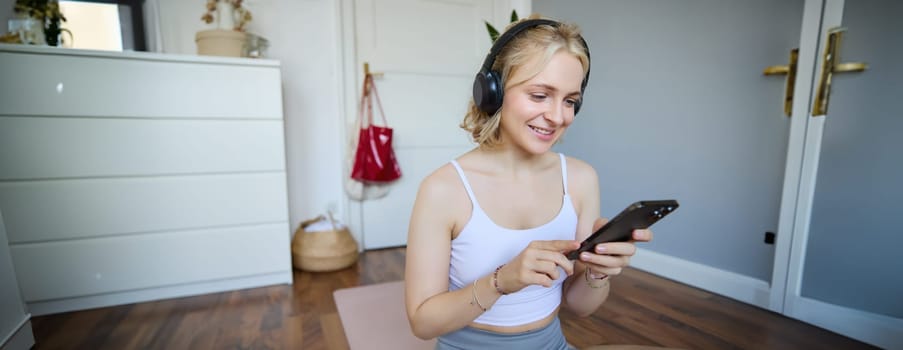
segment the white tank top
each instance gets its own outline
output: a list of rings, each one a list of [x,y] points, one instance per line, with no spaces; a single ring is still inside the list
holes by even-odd
[[[520,253],[533,240],[575,240],[578,220],[577,215],[567,191],[567,174],[565,155],[559,154],[561,161],[563,192],[562,205],[557,216],[550,221],[537,227],[526,229],[511,229],[499,226],[481,209],[461,167],[455,160],[450,161],[457,171],[472,202],[472,211],[470,219],[456,238],[451,241],[451,254],[449,276],[449,289],[453,291],[469,286],[474,280],[490,274],[500,265],[507,263]],[[560,275],[550,288],[538,285],[531,285],[515,293],[501,296],[490,309],[473,321],[477,323],[498,326],[517,326],[543,319],[555,311],[560,304],[562,296],[562,284],[567,276],[564,270],[559,267]]]

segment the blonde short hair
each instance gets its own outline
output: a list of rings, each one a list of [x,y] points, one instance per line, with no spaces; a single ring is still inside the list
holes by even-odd
[[[589,68],[589,58],[578,27],[572,24],[562,23],[558,25],[540,25],[527,29],[520,33],[501,50],[493,63],[492,70],[501,73],[501,79],[504,89],[520,84],[540,73],[545,67],[555,53],[564,50],[574,55],[581,63],[586,73]],[[471,97],[468,108],[460,127],[470,133],[473,141],[481,147],[490,147],[501,143],[500,123],[501,115],[501,108],[492,116],[479,109]],[[521,69],[529,69],[526,80],[518,81],[510,81],[515,72]],[[527,63],[537,55],[541,55],[541,59],[537,65],[527,67]],[[521,20],[538,19],[537,14]],[[519,22],[515,22],[506,27],[507,31]]]

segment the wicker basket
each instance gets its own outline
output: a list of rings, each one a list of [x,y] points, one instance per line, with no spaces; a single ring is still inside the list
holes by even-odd
[[[318,272],[339,270],[353,265],[358,260],[358,244],[346,227],[339,229],[331,216],[325,217],[321,215],[316,218],[302,222],[294,236],[291,246],[293,266],[298,269],[308,271]],[[314,223],[328,218],[332,225],[333,229],[326,231],[309,232],[304,229]]]

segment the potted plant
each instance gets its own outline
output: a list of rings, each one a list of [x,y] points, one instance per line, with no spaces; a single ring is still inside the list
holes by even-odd
[[[491,42],[495,42],[500,35],[499,31],[487,21],[484,21],[487,30],[490,37]],[[512,10],[510,18],[510,23],[514,23],[514,22],[518,21],[518,16],[516,10]]]
[[[14,6],[14,11],[16,18],[12,21],[20,21],[23,23],[33,23],[36,25],[26,24],[24,29],[28,38],[25,43],[40,44],[46,44],[52,46],[58,46],[60,43],[60,34],[65,31],[71,34],[68,30],[61,28],[61,23],[67,20],[60,10],[59,2],[56,0],[16,0]],[[27,28],[35,26],[39,28]],[[40,33],[35,32],[40,29]]]
[[[206,12],[202,15],[201,20],[208,24],[216,23],[215,29],[203,30],[196,33],[196,41],[199,55],[208,55],[241,57],[246,40],[245,28],[252,18],[251,13],[242,7],[242,0],[208,0],[206,4]]]

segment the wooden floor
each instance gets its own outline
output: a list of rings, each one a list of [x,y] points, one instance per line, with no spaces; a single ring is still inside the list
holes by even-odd
[[[347,344],[332,296],[334,289],[399,280],[403,277],[404,249],[397,248],[364,253],[356,266],[339,272],[316,274],[296,271],[293,286],[284,285],[36,317],[32,319],[36,342],[35,349],[347,349]],[[561,316],[564,332],[569,342],[578,347],[600,344],[629,344],[654,345],[692,349],[870,349],[868,345],[774,313],[633,269],[612,280],[612,297],[592,317],[580,318],[563,310]]]

